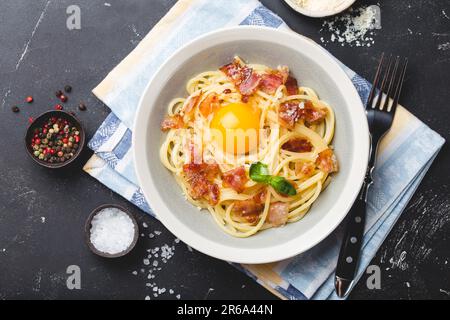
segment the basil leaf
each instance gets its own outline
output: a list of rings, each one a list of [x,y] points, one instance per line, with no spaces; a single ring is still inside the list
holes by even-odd
[[[268,182],[277,192],[286,195],[292,196],[297,194],[295,187],[283,177],[277,176],[271,176]]]
[[[256,182],[267,183],[271,177],[269,173],[267,165],[264,164],[260,162],[256,162],[251,165],[249,171],[249,175],[252,180]]]

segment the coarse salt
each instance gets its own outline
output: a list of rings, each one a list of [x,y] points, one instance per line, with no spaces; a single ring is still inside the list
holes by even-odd
[[[346,44],[350,46],[363,47],[361,46],[369,47],[374,44],[374,30],[381,28],[379,15],[380,9],[377,5],[371,5],[373,6],[363,7],[354,10],[350,9],[349,13],[326,20],[323,22],[321,32],[325,31],[330,34],[329,40],[327,40],[322,37],[320,39],[322,43],[327,43],[331,42],[338,43],[342,46]]]
[[[104,253],[115,254],[122,252],[129,248],[133,241],[135,232],[135,227],[130,217],[123,211],[117,208],[105,208],[98,212],[93,218],[91,222],[90,237],[90,241],[96,249]]]

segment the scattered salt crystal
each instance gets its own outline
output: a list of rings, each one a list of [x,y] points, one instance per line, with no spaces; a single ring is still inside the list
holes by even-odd
[[[153,232],[157,235],[159,235],[163,232],[159,231],[155,231]]]
[[[147,228],[148,226],[144,221],[142,224],[144,228]]]
[[[135,230],[133,222],[127,214],[118,208],[105,208],[98,212],[92,219],[90,233],[90,240],[96,249],[104,253],[115,254],[119,253],[129,248],[133,241]]]
[[[42,216],[44,217],[41,217],[41,222],[44,223],[46,222],[46,217]]]
[[[150,300],[150,296],[146,296],[145,299],[146,300]]]
[[[133,275],[137,275],[139,273],[137,271],[133,271],[132,273]]]
[[[153,232],[152,234],[151,232],[149,235],[150,238],[153,238],[154,236]]]
[[[350,9],[349,13],[326,20],[323,22],[321,32],[325,30],[326,32],[331,33],[330,38],[330,42],[340,42],[342,47],[345,44],[352,46],[360,47],[364,46],[369,47],[374,44],[373,36],[374,34],[374,29],[381,28],[379,15],[380,9],[377,5],[374,5],[366,7],[362,7],[356,10]],[[329,42],[322,37],[319,39],[323,43]]]
[[[149,265],[150,263],[149,259],[144,259],[143,261],[144,265]]]
[[[181,242],[180,241],[180,239],[176,238],[175,238],[174,242],[177,243]]]
[[[179,294],[175,296],[177,297],[175,298],[180,299],[181,297],[181,295]]]
[[[153,288],[154,293],[155,292],[158,291],[158,287],[156,286],[154,287]]]
[[[155,297],[158,297],[158,294],[157,293],[153,293],[154,298]]]
[[[169,289],[169,293],[172,294],[174,293],[174,290],[173,289]]]
[[[158,261],[156,260],[153,261],[153,266],[156,267],[158,266]]]

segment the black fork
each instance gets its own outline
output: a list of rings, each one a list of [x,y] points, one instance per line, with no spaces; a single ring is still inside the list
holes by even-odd
[[[398,56],[395,58],[391,56],[386,60],[383,54],[380,60],[368,99],[366,106],[366,112],[368,120],[371,142],[370,156],[367,170],[363,185],[357,199],[350,210],[347,216],[346,228],[337,264],[335,278],[335,286],[336,292],[339,297],[343,297],[347,295],[354,284],[364,232],[366,213],[367,194],[373,182],[372,173],[376,164],[377,149],[380,141],[389,130],[391,128],[399,100],[408,62],[405,58],[400,68],[401,59]]]

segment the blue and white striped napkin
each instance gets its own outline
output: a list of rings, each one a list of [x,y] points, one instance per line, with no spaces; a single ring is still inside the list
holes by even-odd
[[[223,27],[238,25],[258,25],[288,29],[287,25],[277,16],[255,0],[230,0],[226,1],[194,0],[180,0],[140,43],[92,92],[113,110],[102,124],[88,144],[95,153],[85,166],[84,170],[114,191],[118,193],[150,215],[154,215],[140,190],[134,170],[131,143],[133,121],[140,96],[155,71],[173,52],[187,42],[204,33]],[[375,183],[369,196],[368,215],[358,276],[360,277],[404,209],[444,142],[443,138],[429,128],[402,107],[399,107],[393,127],[381,145],[377,168],[374,174]],[[334,292],[333,276],[337,258],[342,231],[340,227],[319,245],[300,255],[285,261],[264,265],[235,265],[240,269],[278,296],[287,299],[338,299]],[[371,85],[346,67],[342,65],[365,103]]]

